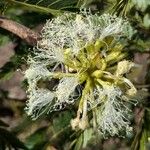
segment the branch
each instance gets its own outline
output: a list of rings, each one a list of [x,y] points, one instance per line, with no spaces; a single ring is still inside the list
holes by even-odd
[[[137,115],[138,115],[137,118],[138,116],[138,121],[136,127],[137,125],[137,129],[136,134],[130,148],[132,150],[138,150],[140,142],[139,143],[142,134],[142,130],[144,122],[145,108],[140,108],[140,109]]]
[[[33,46],[36,45],[37,41],[40,39],[40,35],[36,32],[28,28],[27,27],[16,22],[0,16],[0,27],[11,32],[19,37],[28,43],[28,44]]]

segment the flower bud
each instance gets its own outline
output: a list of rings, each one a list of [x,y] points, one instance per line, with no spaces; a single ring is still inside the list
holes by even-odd
[[[126,60],[122,60],[124,61],[120,61],[117,66],[116,75],[116,76],[120,76],[124,74],[129,72],[132,67],[134,66],[134,63]]]
[[[71,126],[74,131],[79,125],[80,120],[77,116],[77,118],[71,120]]]
[[[79,123],[79,128],[83,130],[85,130],[88,126],[88,120],[87,116],[83,118],[82,117]]]

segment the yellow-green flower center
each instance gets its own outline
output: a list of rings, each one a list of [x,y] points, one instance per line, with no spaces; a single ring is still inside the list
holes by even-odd
[[[65,64],[68,69],[70,72],[71,73],[76,73],[80,83],[82,83],[88,80],[94,85],[97,81],[97,79],[103,79],[105,82],[105,75],[103,75],[104,73],[109,72],[110,69],[111,71],[111,65],[118,61],[122,59],[126,56],[126,53],[121,51],[123,47],[119,44],[115,44],[117,45],[113,46],[113,40],[110,36],[110,38],[103,40],[104,41],[98,40],[94,43],[92,43],[81,49],[77,55],[72,54],[70,49],[66,49],[65,52]],[[109,47],[108,45],[109,43]]]

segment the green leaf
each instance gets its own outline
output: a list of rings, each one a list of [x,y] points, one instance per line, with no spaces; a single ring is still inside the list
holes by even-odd
[[[143,21],[144,27],[149,28],[150,28],[150,15],[148,13],[144,15]]]
[[[83,134],[83,148],[85,148],[89,142],[93,137],[93,129],[91,128],[87,129],[86,129]]]
[[[144,121],[143,130],[141,136],[139,150],[148,150],[150,146],[149,138],[150,136],[150,111],[148,108],[145,112],[145,116]]]
[[[38,4],[32,4],[28,2],[22,2],[15,0],[6,0],[7,2],[18,5],[22,6],[26,9],[28,9],[32,11],[36,11],[44,13],[51,13],[53,15],[57,15],[61,13],[59,12],[61,11],[52,9],[37,5]]]
[[[148,141],[147,142],[148,136],[147,131],[145,129],[142,133],[142,136],[140,140],[140,150],[146,150],[146,144]]]
[[[70,124],[70,120],[72,119],[72,113],[70,111],[67,111],[60,113],[58,117],[54,118],[53,123],[53,127],[56,132],[57,132],[64,128]]]
[[[131,0],[132,5],[134,5],[137,9],[142,11],[143,13],[147,8],[149,5],[150,7],[150,1],[148,0]]]
[[[39,129],[31,135],[26,139],[26,144],[25,145],[30,149],[35,150],[33,149],[37,150],[37,148],[39,145],[43,145],[47,142],[46,137],[46,133],[47,129],[48,128],[44,127]]]
[[[77,7],[85,7],[92,3],[93,2],[97,0],[79,0],[77,4]]]
[[[77,140],[76,144],[74,148],[74,150],[81,150],[83,143],[83,134],[81,134],[79,138]]]
[[[111,10],[113,14],[116,14],[122,16],[126,16],[130,9],[130,2],[129,4],[130,0],[116,0],[115,4],[112,8]]]
[[[26,9],[33,11],[42,12],[42,13],[51,14],[55,16],[60,15],[63,11],[60,9],[70,8],[74,6],[77,2],[77,0],[20,0],[22,1],[18,0],[5,0],[5,1],[19,6],[19,5]]]
[[[71,145],[73,146],[75,143],[74,150],[77,150],[86,149],[88,144],[92,144],[92,140],[96,141],[97,135],[95,135],[93,129],[91,128],[89,128],[85,130],[81,133],[80,132],[80,136],[76,139],[73,141]]]
[[[0,44],[1,46],[7,44],[10,40],[11,39],[7,36],[2,34],[0,34]]]

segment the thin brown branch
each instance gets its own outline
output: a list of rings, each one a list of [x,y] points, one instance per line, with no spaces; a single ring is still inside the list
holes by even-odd
[[[8,19],[4,17],[0,17],[0,27],[11,32],[19,37],[25,41],[30,45],[34,46],[40,38],[40,35],[36,32],[25,26],[14,21]]]
[[[144,118],[143,120],[145,113],[145,108],[139,108],[139,111],[137,115],[138,116],[137,125],[136,123],[137,129],[136,134],[133,141],[131,146],[130,149],[133,150],[138,150],[139,148],[139,144],[141,143],[139,143],[142,133],[142,129],[144,121]]]

